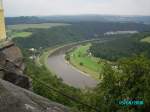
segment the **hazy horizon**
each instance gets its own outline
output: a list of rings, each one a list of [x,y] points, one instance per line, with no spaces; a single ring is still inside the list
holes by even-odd
[[[18,16],[20,15],[16,16],[4,16],[7,17],[58,17],[56,16],[61,17],[66,17],[64,16],[69,17],[82,16],[109,16],[107,17],[111,16],[115,16],[120,17],[118,16],[123,17],[150,17],[150,15],[117,15],[113,14],[115,15],[111,14],[73,14],[75,15],[71,14],[73,15],[69,14],[71,15],[67,15],[63,14],[65,15],[22,15]]]
[[[66,16],[85,15],[106,15],[125,16],[150,16],[150,1],[148,0],[138,0],[140,1],[134,0],[75,0],[77,1],[69,0],[32,0],[34,1],[28,0],[11,0],[13,1],[7,0],[3,0],[3,3],[5,11],[5,16],[9,17],[24,16]]]

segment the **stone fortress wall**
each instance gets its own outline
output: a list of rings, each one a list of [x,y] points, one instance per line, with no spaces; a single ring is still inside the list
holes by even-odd
[[[0,41],[5,40],[6,39],[6,35],[5,24],[4,15],[4,11],[2,5],[2,0],[0,0]]]

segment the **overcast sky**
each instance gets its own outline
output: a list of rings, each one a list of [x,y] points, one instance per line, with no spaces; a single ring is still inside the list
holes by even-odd
[[[4,4],[5,14],[7,16],[25,16],[44,15],[69,15],[88,14],[104,14],[123,15],[150,15],[150,0],[3,0]]]

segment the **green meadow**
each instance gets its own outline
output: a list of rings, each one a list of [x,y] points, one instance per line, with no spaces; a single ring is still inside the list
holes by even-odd
[[[102,68],[104,64],[102,60],[98,58],[93,57],[89,51],[89,49],[91,45],[92,44],[87,44],[85,45],[81,45],[76,48],[68,53],[69,57],[70,57],[69,60],[71,64],[80,70],[86,73],[95,79],[99,80],[98,79],[100,78],[100,74],[102,70]]]

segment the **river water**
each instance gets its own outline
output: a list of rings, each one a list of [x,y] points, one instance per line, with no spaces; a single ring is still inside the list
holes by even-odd
[[[90,77],[85,75],[85,74],[76,69],[71,65],[67,63],[65,59],[65,55],[64,54],[60,54],[58,55],[49,57],[48,62],[48,64],[50,68],[51,69],[55,72],[58,77],[62,78],[65,83],[71,86],[73,86],[79,88],[84,88],[89,87],[87,88],[95,87],[97,85],[97,81]]]

